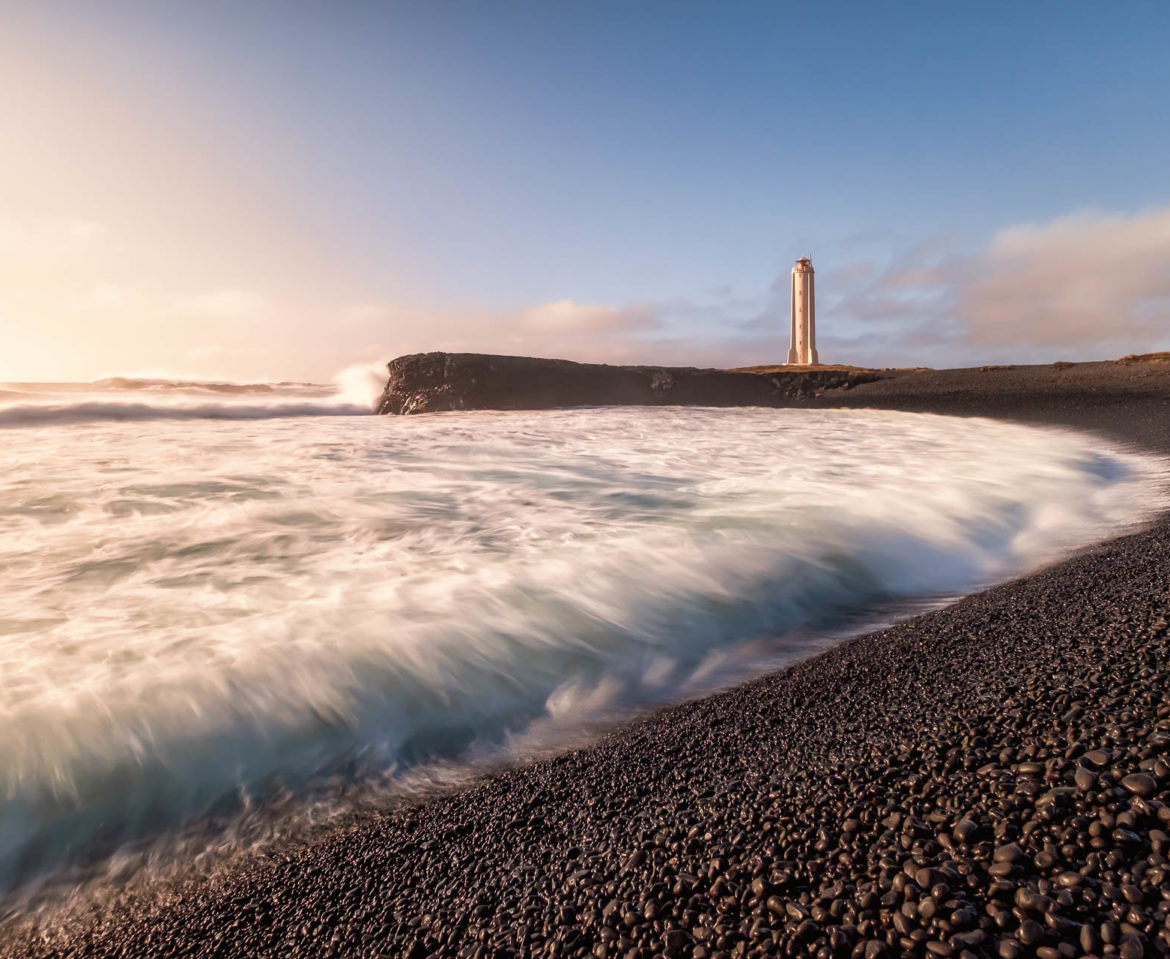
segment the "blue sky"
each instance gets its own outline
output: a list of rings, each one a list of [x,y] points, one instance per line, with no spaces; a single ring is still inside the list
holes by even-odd
[[[1002,3],[472,2],[1,2],[5,11],[3,107],[15,112],[17,139],[0,191],[11,246],[45,245],[33,284],[28,264],[0,262],[0,308],[5,326],[20,333],[5,377],[112,373],[154,367],[181,372],[326,377],[328,366],[426,348],[476,349],[705,365],[775,361],[786,349],[787,267],[807,252],[818,269],[819,336],[826,361],[931,366],[1113,355],[1170,344],[1170,121],[1170,6],[1160,3]],[[1099,284],[1083,251],[1105,243],[1125,251],[1125,265],[1105,260]],[[55,225],[88,244],[54,270]]]

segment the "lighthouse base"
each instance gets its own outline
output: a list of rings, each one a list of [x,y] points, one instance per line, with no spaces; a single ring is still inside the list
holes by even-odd
[[[796,348],[790,348],[786,362],[786,365],[819,365],[819,357],[816,349],[814,348],[809,351],[809,355],[807,359],[799,358]]]

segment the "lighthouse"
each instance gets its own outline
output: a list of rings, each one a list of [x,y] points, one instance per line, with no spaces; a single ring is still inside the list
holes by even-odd
[[[787,361],[787,365],[814,365],[819,363],[815,342],[814,272],[809,256],[798,259],[791,272],[791,338]]]

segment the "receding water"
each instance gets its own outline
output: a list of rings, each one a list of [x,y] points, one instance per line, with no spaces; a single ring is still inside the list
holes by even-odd
[[[574,736],[587,724],[643,704],[679,700],[749,671],[805,655],[826,629],[890,602],[954,595],[1022,572],[1147,518],[1163,502],[1163,463],[1072,434],[988,421],[871,411],[645,408],[374,417],[345,397],[299,385],[231,394],[200,388],[134,390],[108,383],[100,394],[10,390],[0,413],[0,890],[279,792],[307,796],[319,780],[393,774],[424,763]]]

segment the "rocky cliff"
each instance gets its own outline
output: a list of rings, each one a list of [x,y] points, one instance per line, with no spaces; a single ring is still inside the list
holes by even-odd
[[[840,391],[877,378],[877,373],[847,370],[817,370],[765,373],[725,371],[706,369],[584,364],[563,360],[477,354],[433,352],[403,356],[388,363],[389,379],[376,410],[384,414],[407,414],[442,411],[484,409],[509,410],[604,405],[796,406],[830,391]]]

